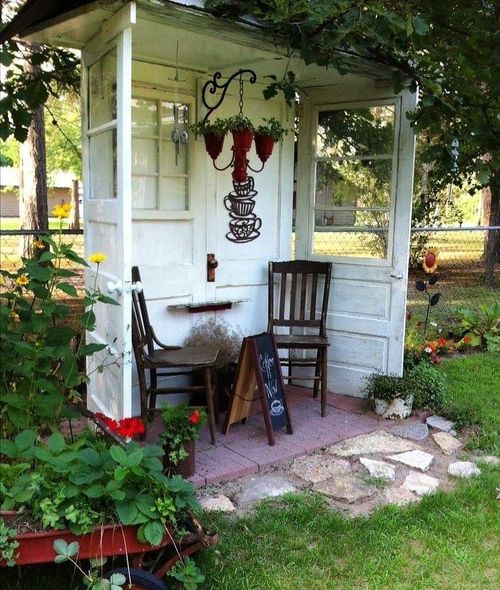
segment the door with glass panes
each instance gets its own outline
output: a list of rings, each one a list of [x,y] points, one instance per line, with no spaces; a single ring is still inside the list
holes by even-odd
[[[310,108],[304,119],[309,122],[309,133],[302,128],[299,140],[299,164],[298,203],[296,231],[298,237],[296,256],[317,260],[332,260],[333,268],[327,328],[331,344],[328,356],[328,381],[330,390],[343,394],[362,395],[366,376],[374,371],[398,373],[402,372],[414,150],[414,135],[404,114],[414,106],[414,96],[404,90],[399,96],[352,103],[327,104]],[[301,168],[305,173],[301,181]]]

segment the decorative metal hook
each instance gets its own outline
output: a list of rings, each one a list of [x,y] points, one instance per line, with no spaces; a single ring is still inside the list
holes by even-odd
[[[255,71],[248,69],[241,69],[228,78],[228,80],[224,83],[219,83],[222,77],[221,72],[216,72],[211,80],[208,80],[203,87],[202,92],[202,104],[208,110],[203,120],[205,123],[211,114],[221,105],[227,93],[229,87],[232,81],[239,77],[240,77],[241,81],[244,74],[249,74],[249,83],[254,84],[257,78]],[[218,90],[223,90],[219,98],[212,107],[207,103],[208,94],[215,95]]]

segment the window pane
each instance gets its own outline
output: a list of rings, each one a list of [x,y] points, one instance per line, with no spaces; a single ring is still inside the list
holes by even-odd
[[[388,233],[386,230],[378,232],[373,231],[365,232],[360,232],[332,231],[332,229],[324,231],[317,227],[313,237],[313,254],[324,256],[344,256],[374,259],[383,259],[387,257],[387,249]]]
[[[133,135],[157,137],[158,133],[158,112],[157,101],[138,98],[132,98],[132,131]]]
[[[354,222],[340,225],[360,225],[356,221],[356,209],[389,208],[391,199],[391,182],[392,162],[391,158],[381,160],[365,160],[321,161],[317,163],[316,174],[316,189],[315,208],[334,208],[351,209]]]
[[[146,139],[132,138],[132,173],[140,175],[141,174],[153,175],[158,173],[158,164],[157,143],[157,139]]]
[[[391,154],[393,150],[393,144],[395,109],[394,105],[386,105],[361,109],[321,111],[318,116],[317,147],[317,156],[336,157],[363,156]]]
[[[89,68],[89,128],[92,129],[115,119],[116,117],[116,49],[114,49],[99,60]]]
[[[112,129],[102,133],[90,137],[90,196],[94,199],[108,199],[116,197],[116,129]]]
[[[187,199],[187,178],[163,177],[162,179],[159,209],[173,211],[180,211],[187,210],[188,206]]]
[[[162,142],[162,148],[161,163],[162,171],[165,175],[187,174],[187,158],[188,144],[175,144],[168,138],[167,140]]]
[[[157,209],[157,177],[149,177],[133,176],[132,181],[132,207],[136,209]]]

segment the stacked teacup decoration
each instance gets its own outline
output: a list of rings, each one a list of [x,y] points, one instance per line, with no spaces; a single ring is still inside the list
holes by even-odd
[[[230,218],[229,225],[231,231],[226,234],[226,238],[231,241],[238,243],[242,243],[249,242],[257,238],[260,234],[259,230],[263,221],[253,213],[255,205],[254,197],[258,194],[254,189],[254,178],[249,176],[246,182],[237,182],[233,180],[233,189],[224,199],[224,204],[226,208],[230,213]]]

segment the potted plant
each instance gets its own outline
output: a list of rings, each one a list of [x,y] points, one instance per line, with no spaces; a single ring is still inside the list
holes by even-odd
[[[184,477],[189,477],[195,474],[195,441],[199,436],[201,430],[206,422],[207,416],[204,410],[185,405],[164,407],[162,413],[165,429],[161,436],[164,452],[163,466],[167,473],[180,475]]]
[[[276,118],[272,117],[269,119],[264,119],[264,124],[257,127],[254,135],[256,151],[259,158],[264,164],[272,154],[274,144],[280,141],[288,132]]]
[[[212,122],[203,120],[191,125],[190,128],[196,135],[201,135],[204,137],[205,145],[207,152],[212,159],[215,161],[222,151],[225,137],[227,131],[226,122],[218,118]]]
[[[389,419],[397,419],[406,418],[410,416],[412,408],[414,395],[411,391],[411,384],[408,379],[392,374],[387,375],[379,373],[372,373],[367,379],[367,384],[365,390],[367,394],[367,398],[373,402],[375,413]]]
[[[238,114],[227,119],[226,124],[227,129],[232,132],[234,149],[237,150],[241,150],[245,152],[249,151],[251,147],[254,133],[254,127],[250,120],[242,114]]]

